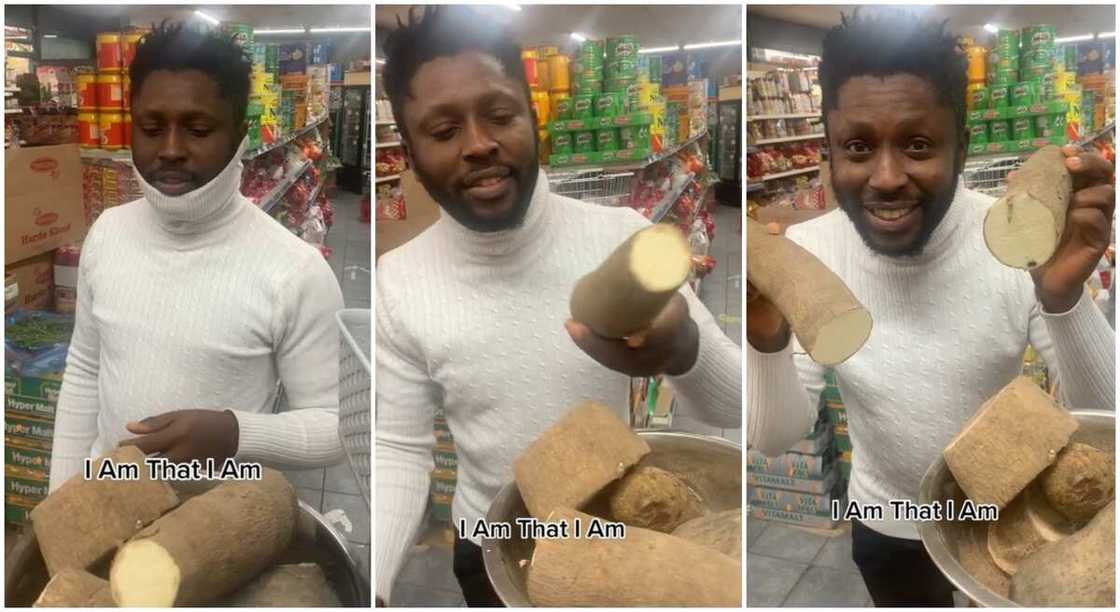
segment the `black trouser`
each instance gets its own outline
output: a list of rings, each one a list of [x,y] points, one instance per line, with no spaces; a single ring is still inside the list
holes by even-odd
[[[853,559],[858,567],[875,606],[880,607],[953,607],[953,586],[937,567],[929,556],[921,541],[890,537],[877,532],[857,520],[852,520]]]
[[[453,571],[460,585],[466,605],[470,607],[503,607],[504,605],[494,590],[486,572],[481,548],[468,540],[457,537],[455,541],[453,553]]]

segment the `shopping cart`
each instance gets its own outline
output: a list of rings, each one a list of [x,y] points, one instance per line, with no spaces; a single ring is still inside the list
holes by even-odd
[[[550,187],[553,192],[561,195],[606,206],[627,206],[629,202],[632,180],[636,174],[632,171],[612,172],[599,169],[567,172],[554,172],[549,174]]]
[[[344,309],[335,314],[340,330],[339,405],[339,424],[338,428],[340,440],[367,506],[371,508],[370,495],[371,386],[370,344],[371,332],[371,311],[367,309]]]

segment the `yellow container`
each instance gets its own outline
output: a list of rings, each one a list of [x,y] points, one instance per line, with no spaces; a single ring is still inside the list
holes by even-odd
[[[568,56],[556,54],[548,57],[547,61],[550,80],[550,90],[554,92],[570,93],[570,73],[569,60]]]
[[[537,123],[539,128],[545,128],[549,122],[550,116],[550,100],[548,92],[542,91],[532,91],[531,95],[537,115]]]
[[[968,81],[972,83],[986,82],[986,74],[988,50],[983,47],[973,45],[966,48],[966,55],[968,60],[967,69]]]
[[[559,55],[560,51],[559,47],[553,46],[542,46],[537,48],[538,58],[546,59],[552,56]]]
[[[551,154],[551,145],[549,131],[545,129],[540,129],[538,132],[539,154],[539,161],[541,165],[547,165]]]
[[[667,106],[665,98],[658,96],[651,100],[651,102],[646,111],[652,114],[652,122],[650,126],[651,145],[653,152],[661,152],[664,146],[666,131],[665,123]]]
[[[639,106],[644,111],[648,111],[653,107],[655,99],[661,95],[660,87],[660,83],[655,83],[647,81],[642,81],[640,85],[639,100]]]
[[[549,91],[551,82],[549,65],[548,61],[542,58],[537,60],[538,84],[538,89],[545,92]]]

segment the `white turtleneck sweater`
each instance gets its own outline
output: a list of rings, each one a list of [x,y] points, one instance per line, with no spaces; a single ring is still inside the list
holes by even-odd
[[[227,167],[205,186],[179,197],[165,196],[138,176],[145,198],[106,210],[91,228],[84,243],[80,265],[76,320],[57,408],[49,489],[53,490],[81,470],[82,460],[109,452],[121,440],[137,436],[126,431],[126,423],[172,411],[186,409],[233,410],[239,425],[238,461],[257,461],[273,467],[308,467],[335,463],[342,455],[337,432],[339,335],[334,316],[343,306],[340,287],[323,256],[239,194],[244,142]],[[277,381],[282,381],[291,411],[279,414],[270,413]]]
[[[1031,344],[1060,379],[1061,399],[1070,408],[1114,410],[1114,332],[1085,292],[1076,306],[1064,314],[1043,313],[1029,273],[1003,266],[989,253],[982,238],[982,220],[993,198],[961,188],[923,253],[914,259],[879,256],[867,248],[841,209],[788,229],[788,237],[814,254],[847,284],[873,316],[873,333],[860,351],[835,369],[840,393],[847,412],[853,451],[849,498],[863,504],[882,504],[887,520],[892,518],[888,500],[905,499],[916,501],[921,478],[947,444],[984,402],[1019,374],[1025,349]],[[813,428],[826,369],[809,359],[795,338],[785,350],[767,355],[748,347],[748,444],[768,455],[778,455]],[[918,540],[916,524],[889,520],[869,523],[869,527],[890,536]]]
[[[433,464],[433,414],[442,405],[457,447],[458,477],[452,510],[455,521],[464,518],[469,526],[484,515],[501,487],[512,480],[512,461],[540,434],[577,403],[591,399],[613,407],[626,420],[630,377],[604,368],[580,350],[565,332],[570,293],[576,281],[599,265],[613,249],[649,222],[633,209],[604,207],[552,194],[542,170],[522,227],[489,234],[470,231],[446,214],[418,237],[381,257],[377,269],[376,360],[376,594],[388,602],[391,587],[423,516]],[[717,426],[736,427],[741,423],[741,351],[721,330],[695,294],[686,288],[682,291],[700,331],[699,358],[691,371],[671,379],[679,400]]]

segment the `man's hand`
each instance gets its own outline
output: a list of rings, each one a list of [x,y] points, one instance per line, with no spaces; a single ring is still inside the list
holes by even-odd
[[[1111,227],[1115,204],[1114,167],[1097,152],[1082,150],[1075,146],[1066,146],[1061,149],[1067,157],[1065,164],[1072,176],[1074,190],[1069,203],[1065,228],[1054,255],[1047,263],[1031,271],[1039,300],[1047,313],[1062,313],[1071,309],[1080,299],[1084,284],[1094,271],[1110,243]]]
[[[146,454],[156,453],[174,462],[187,462],[194,459],[203,460],[210,458],[220,461],[235,456],[238,448],[239,428],[236,416],[230,411],[198,410],[181,410],[166,413],[128,424],[127,429],[140,437],[120,441],[119,446],[136,446]]]
[[[610,339],[595,334],[586,325],[570,320],[564,324],[573,341],[588,355],[606,367],[633,377],[653,376],[660,374],[679,375],[689,371],[694,365],[699,353],[699,333],[697,325],[690,316],[687,301],[677,292],[648,327],[623,339]]]
[[[772,353],[780,351],[789,344],[791,332],[790,326],[780,311],[770,300],[760,293],[747,281],[747,338],[749,343],[756,350],[763,353]]]

